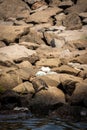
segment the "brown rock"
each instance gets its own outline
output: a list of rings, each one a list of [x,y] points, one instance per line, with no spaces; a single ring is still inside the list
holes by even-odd
[[[83,105],[87,106],[87,101],[86,103],[87,99],[87,95],[86,97],[87,93],[87,83],[83,82],[85,83],[81,82],[83,83],[78,83],[74,92],[70,98],[69,101],[71,104],[76,104]]]
[[[51,87],[49,88],[47,89],[49,90],[42,90],[35,95],[35,96],[31,101],[31,105],[32,105],[36,104],[34,105],[38,104],[38,108],[40,104],[45,105],[43,106],[52,105],[58,103],[65,103],[65,97],[62,91],[59,89],[55,87]]]
[[[38,67],[45,66],[46,67],[47,66],[53,68],[54,67],[58,67],[60,65],[61,61],[57,58],[52,58],[48,59],[44,58],[45,59],[41,59],[41,60],[36,62],[36,66]]]
[[[32,84],[28,82],[23,82],[25,83],[22,83],[17,86],[13,88],[13,90],[19,93],[23,93],[21,94],[25,93],[28,93],[33,94],[34,92],[34,90]]]
[[[63,21],[63,25],[66,26],[67,29],[70,30],[74,30],[82,28],[82,24],[80,19],[78,15],[74,13],[69,14],[67,15],[65,20]]]
[[[5,47],[6,46],[4,42],[0,41],[0,48]]]
[[[26,48],[23,46],[18,45],[16,44],[17,45],[8,46],[1,48],[0,49],[0,54],[1,58],[0,59],[2,62],[4,57],[4,62],[7,61],[11,62],[9,61],[16,61],[14,62],[18,63],[26,59],[30,61],[31,63],[32,57],[34,61],[32,62],[35,62],[35,59],[33,58],[37,57],[36,54],[36,52],[32,50],[30,50]]]
[[[72,60],[74,62],[84,64],[87,64],[87,53],[85,53],[85,54],[78,56]],[[84,69],[84,65],[83,64],[83,69]]]
[[[43,1],[36,1],[31,7],[31,9],[35,10],[39,8],[44,5],[45,5],[47,4]]]
[[[11,89],[21,83],[22,83],[22,81],[16,71],[12,70],[14,71],[10,71],[9,73],[4,73],[0,75],[0,84],[3,88],[7,90],[7,89]]]
[[[12,26],[2,25],[1,27],[0,25],[0,30],[2,30],[0,33],[0,40],[4,41],[4,43],[5,41],[8,46],[10,44],[8,43],[15,42],[18,40],[20,40],[18,39],[22,36],[21,35],[28,33],[29,29],[28,26]]]
[[[59,67],[53,68],[53,72],[54,71],[58,73],[64,73],[74,75],[78,75],[79,74],[79,70],[77,70],[67,65],[63,65]]]
[[[17,17],[19,14],[23,16],[21,17],[24,18],[28,16],[29,14],[29,8],[23,1],[19,0],[7,0],[9,1],[5,0],[1,3],[0,4],[0,19],[6,19],[10,17]]]
[[[71,12],[79,13],[86,12],[87,8],[86,4],[87,6],[87,1],[85,0],[78,0],[76,4],[69,8],[65,10],[65,13],[73,13]]]
[[[31,22],[40,23],[45,23],[49,21],[50,17],[56,14],[57,13],[59,13],[63,10],[57,7],[54,8],[50,7],[44,10],[40,11],[39,11],[35,13],[34,13],[30,16],[30,20]],[[37,17],[36,18],[36,16],[37,16]]]

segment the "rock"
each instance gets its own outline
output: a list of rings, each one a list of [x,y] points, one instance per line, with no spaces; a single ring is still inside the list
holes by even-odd
[[[34,90],[32,84],[27,81],[23,83],[22,83],[17,86],[13,88],[14,91],[22,94],[24,93],[28,93],[33,94],[34,92]]]
[[[52,6],[58,6],[60,2],[60,0],[45,0],[47,3],[48,4]]]
[[[20,100],[20,96],[15,92],[11,90],[9,90],[5,91],[2,95],[0,100],[2,107],[1,109],[4,110],[11,110],[15,107],[19,106],[19,108],[21,104]]]
[[[43,1],[38,1],[34,3],[31,7],[31,9],[35,10],[47,4]]]
[[[58,6],[64,9],[65,9],[72,6],[73,4],[74,3],[70,0],[66,1],[62,1]]]
[[[2,30],[0,33],[0,40],[5,42],[6,44],[7,45],[8,45],[12,42],[18,42],[20,37],[23,35],[26,35],[24,34],[28,33],[29,29],[28,26],[21,26],[23,27],[19,26],[12,26],[2,25],[1,27],[0,25],[0,30]]]
[[[36,66],[39,67],[43,66],[53,68],[54,67],[58,67],[61,62],[58,58],[52,58],[48,59],[44,58],[46,59],[41,59],[41,60],[36,62]]]
[[[40,0],[23,0],[29,4],[34,4],[35,2],[42,1]]]
[[[79,15],[82,19],[87,18],[87,12],[82,12],[84,13],[80,13]]]
[[[30,79],[29,78],[33,75],[34,75],[33,69],[31,68],[21,68],[23,69],[18,69],[17,71],[22,81],[26,81]]]
[[[83,70],[87,71],[85,70],[87,70],[87,65],[86,64],[82,64],[75,62],[69,62],[68,65],[80,71]]]
[[[55,47],[59,49],[60,48],[64,48],[62,47],[66,44],[65,43],[64,39],[61,38],[57,39],[55,38],[50,41],[50,46]]]
[[[76,75],[75,76],[79,74],[80,71],[73,68],[67,65],[61,65],[63,66],[53,68],[52,70],[58,73],[64,73],[72,75]]]
[[[42,107],[40,106],[45,106],[43,108],[47,106],[50,106],[57,103],[60,104],[64,104],[65,102],[65,97],[62,91],[59,89],[55,87],[51,87],[49,88],[47,89],[49,90],[42,90],[36,94],[34,98],[31,99],[31,101],[30,106],[35,110],[34,113],[36,111],[41,111]],[[39,106],[39,110],[38,109]]]
[[[49,30],[44,32],[44,38],[46,41],[48,45],[54,46],[55,48],[55,44],[50,42],[54,39],[61,41],[59,42],[63,42],[61,44],[65,43],[64,42],[64,38],[62,37],[57,36],[60,35],[58,34],[65,30],[65,27],[63,26],[58,26],[60,27],[55,26],[51,26],[53,27],[49,28]],[[52,45],[52,44],[53,44],[54,45]]]
[[[53,73],[51,76],[48,75],[36,77],[36,79],[40,78],[41,79],[46,83],[48,87],[57,87],[58,83],[59,85],[59,80],[56,76],[56,79],[52,78],[55,77]]]
[[[86,4],[87,6],[87,1],[83,0],[84,1],[80,0],[78,1],[77,2],[77,3],[71,7],[67,8],[65,11],[65,13],[70,13],[74,12],[78,14],[79,13],[86,12],[87,8]]]
[[[26,41],[24,42],[31,42],[36,43],[42,45],[40,44],[44,44],[43,37],[43,32],[44,28],[50,28],[48,27],[52,25],[49,23],[42,23],[44,24],[39,24],[34,26],[30,28],[29,33],[28,35],[24,36],[18,41],[22,42]]]
[[[82,24],[80,19],[78,15],[74,13],[70,13],[72,14],[68,14],[66,17],[66,19],[64,19],[63,23],[64,27],[65,25],[68,30],[72,30],[81,29],[82,28]]]
[[[48,87],[45,81],[40,78],[34,78],[32,81],[33,87],[35,91],[34,95],[31,97],[35,98],[34,97],[39,91],[43,90],[47,90],[48,88]]]
[[[63,10],[61,9],[56,7],[54,8],[50,7],[44,10],[40,11],[39,11],[35,13],[34,12],[31,16],[30,14],[30,22],[41,23],[45,23],[49,21],[50,17],[56,14],[57,13],[59,13]],[[36,18],[36,16],[37,16],[37,17]]]
[[[22,18],[26,18],[29,14],[29,6],[28,8],[27,3],[26,5],[23,1],[19,0],[10,0],[6,1],[7,0],[3,1],[0,5],[0,19],[8,19],[10,17],[15,17],[16,18],[19,14],[22,15]]]
[[[23,25],[24,26],[28,25],[22,20],[15,20],[14,25],[19,26]],[[32,25],[31,24],[31,26],[32,26]]]
[[[68,79],[64,81],[59,84],[58,87],[59,88],[66,94],[70,96],[71,96],[75,89],[76,85],[76,83],[79,83],[77,81],[73,81],[69,79]]]
[[[0,20],[0,25],[9,25],[7,26],[12,25],[13,25],[13,21],[6,21]]]
[[[28,112],[30,110],[26,107],[16,107],[12,110],[17,111]]]
[[[87,68],[86,66],[87,66],[86,64],[87,64],[87,53],[84,54],[76,57],[76,58],[73,59],[72,60],[71,62],[76,62],[76,63],[84,64],[80,66],[84,66],[82,67],[84,71],[84,67],[86,67]],[[85,65],[84,65],[85,64]]]
[[[82,39],[80,40],[72,41],[71,44],[73,44],[75,48],[76,49],[81,50],[85,50],[87,47],[87,40],[86,39]]]
[[[64,38],[66,42],[74,41],[78,40],[83,39],[85,40],[87,35],[86,36],[87,32],[86,29],[87,27],[85,26],[83,26],[83,28],[79,30],[67,30],[57,35],[60,37],[63,37]]]
[[[21,69],[25,69],[24,68],[28,69],[32,68],[30,69],[33,69],[32,64],[28,61],[24,61],[16,65]]]
[[[84,105],[82,106],[87,106],[87,101],[86,103],[87,99],[87,95],[86,97],[87,93],[87,84],[84,82],[80,82],[82,83],[78,83],[76,86],[76,88],[69,100],[69,104],[70,103],[74,105],[76,105],[76,104],[81,106]]]
[[[6,46],[4,42],[0,41],[0,48],[5,47]]]
[[[13,71],[11,71],[8,73],[4,73],[0,75],[0,85],[4,88],[2,89],[7,89],[5,90],[10,89],[11,89],[21,83],[22,83],[22,81],[19,76],[17,72],[18,71],[11,70]]]
[[[87,113],[87,109],[85,107],[77,106],[79,105],[75,106],[73,106],[66,104],[68,105],[64,105],[57,108],[57,109],[50,113],[51,116],[54,117],[59,117],[67,121],[71,121],[72,123],[72,121],[77,122],[83,120],[87,120],[86,117]],[[84,116],[80,113],[85,113],[85,116]]]
[[[39,48],[39,45],[35,43],[31,42],[20,42],[19,45],[25,46],[27,48],[33,50],[37,50],[35,49]]]
[[[7,61],[11,61],[9,60],[13,61],[17,62],[15,63],[20,62],[26,59],[31,61],[29,62],[31,62],[32,58],[34,59],[34,57],[38,57],[34,55],[36,55],[36,52],[32,50],[30,50],[24,47],[25,46],[15,45],[11,45],[13,46],[3,47],[5,48],[0,48],[0,53],[2,61],[4,56],[5,58],[5,59],[4,63],[7,59]]]
[[[55,17],[56,21],[54,22],[56,22],[56,26],[61,26],[62,25],[64,20],[66,17],[67,16],[63,13],[59,13],[61,14],[57,14]]]
[[[83,21],[83,24],[87,24],[87,19],[86,17]]]

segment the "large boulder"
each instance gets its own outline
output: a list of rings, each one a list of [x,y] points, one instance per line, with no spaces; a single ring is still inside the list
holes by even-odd
[[[8,45],[10,44],[8,43],[15,42],[19,42],[19,38],[23,35],[29,32],[29,27],[27,26],[10,26],[4,25],[0,25],[0,30],[3,30],[1,31],[0,32],[0,40],[5,42],[7,46]]]
[[[45,66],[53,68],[54,67],[58,67],[60,65],[61,61],[57,58],[52,58],[48,59],[44,58],[45,59],[41,59],[41,60],[36,62],[36,66],[38,67]]]
[[[15,17],[16,18],[20,16],[22,18],[26,18],[29,14],[29,6],[28,8],[27,4],[20,0],[7,0],[9,1],[5,0],[1,2],[0,5],[0,19],[4,19],[5,20],[9,18],[10,17]]]
[[[87,82],[81,82],[83,83],[78,83],[76,86],[76,88],[72,95],[68,100],[68,102],[74,105],[77,105],[75,104],[82,106],[82,105],[87,107],[87,95],[86,97],[87,93]]]
[[[64,27],[65,25],[67,29],[70,30],[74,30],[82,28],[82,24],[80,19],[78,15],[74,13],[70,13],[72,14],[68,14],[66,17],[66,19],[64,19],[63,23]]]
[[[4,57],[5,57],[4,62],[7,61],[13,61],[17,63],[18,62],[22,61],[26,59],[30,61],[33,59],[31,58],[35,59],[33,58],[38,56],[37,55],[35,51],[27,49],[26,47],[18,45],[11,45],[13,46],[8,46],[1,48],[0,49],[0,53],[1,59],[0,59],[2,62]]]
[[[17,72],[17,71],[12,70],[11,72],[11,69],[9,73],[4,73],[0,75],[0,86],[4,87],[2,88],[5,89],[11,89],[21,83],[22,83],[22,81]]]
[[[30,22],[40,23],[44,23],[49,22],[50,17],[56,14],[57,13],[59,13],[63,10],[57,7],[54,8],[50,7],[46,9],[41,11],[37,11],[37,12],[30,15]],[[37,17],[36,18],[36,16],[37,16]]]
[[[60,105],[65,104],[65,97],[63,92],[59,89],[55,87],[52,87],[48,88],[48,90],[42,90],[35,94],[37,95],[33,96],[35,97],[31,99],[29,105],[30,103],[30,108],[32,112],[38,115],[48,114],[50,109],[54,104],[58,104],[58,106],[62,106]]]
[[[32,85],[32,84],[27,81],[23,83],[22,83],[17,86],[13,88],[14,91],[22,94],[27,93],[33,94],[34,93],[34,89]]]
[[[86,4],[87,6],[87,1],[85,0],[77,0],[76,4],[71,7],[66,9],[65,12],[68,13],[73,13],[71,12],[79,13],[86,12],[87,8]]]
[[[21,106],[21,102],[20,97],[17,93],[11,90],[8,90],[6,91],[2,94],[0,98],[1,108],[3,110],[11,110],[15,107],[19,106],[20,107]]]

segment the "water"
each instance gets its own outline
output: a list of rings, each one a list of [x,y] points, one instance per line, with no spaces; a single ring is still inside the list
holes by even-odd
[[[87,124],[82,122],[72,123],[74,122],[65,121],[58,118],[51,118],[47,117],[39,118],[34,117],[34,116],[23,113],[21,113],[19,114],[4,115],[0,115],[0,130],[87,130]]]

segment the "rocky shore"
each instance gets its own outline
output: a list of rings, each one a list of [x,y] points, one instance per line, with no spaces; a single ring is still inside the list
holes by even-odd
[[[31,112],[38,116],[46,115],[54,117],[59,117],[71,120],[76,121],[80,120],[87,121],[87,1],[85,0],[0,0],[0,113],[15,111]]]

